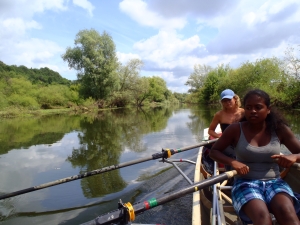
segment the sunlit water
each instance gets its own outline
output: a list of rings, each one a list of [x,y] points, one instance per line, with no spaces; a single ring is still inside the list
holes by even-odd
[[[196,108],[164,108],[146,111],[117,110],[100,112],[96,115],[64,115],[39,118],[2,120],[0,128],[0,191],[1,195],[97,169],[151,156],[152,154],[160,152],[162,148],[180,148],[194,145],[201,142],[203,131],[209,124],[215,110],[210,111],[202,107]],[[91,220],[104,213],[117,209],[118,200],[134,202],[146,200],[153,197],[158,198],[169,192],[188,186],[188,182],[173,168],[163,173],[158,172],[171,166],[167,163],[163,163],[158,160],[149,161],[101,174],[9,198],[0,201],[0,218],[1,224],[80,224]],[[135,222],[140,223],[191,224],[191,195],[185,197],[150,210],[137,217]],[[198,148],[171,156],[174,158],[183,158],[195,160]],[[194,173],[193,165],[182,163],[178,163],[192,181]],[[293,115],[291,121],[293,131],[299,135],[298,116]]]

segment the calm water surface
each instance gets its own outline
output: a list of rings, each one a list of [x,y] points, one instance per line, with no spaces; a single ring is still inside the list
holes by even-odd
[[[0,121],[0,194],[5,194],[85,172],[116,164],[150,156],[155,153],[160,152],[162,148],[177,148],[190,146],[199,143],[201,140],[203,129],[207,127],[213,115],[216,110],[204,110],[205,106],[196,108],[161,108],[147,111],[137,110],[123,110],[103,111],[96,115],[65,115],[26,119],[20,118]],[[188,185],[186,181],[178,180],[177,175],[172,169],[162,177],[158,173],[171,165],[156,160],[152,160],[143,163],[51,187],[10,198],[0,201],[0,224],[80,224],[91,220],[100,215],[117,208],[117,203],[120,198],[125,202],[129,201],[134,202],[148,199],[152,197],[160,197],[171,189],[176,189],[180,183]],[[287,114],[293,130],[299,136],[299,114]],[[172,158],[181,158],[194,159],[198,149],[193,149],[173,156]],[[193,180],[193,171],[191,166],[182,166]],[[138,221],[142,223],[150,223],[151,217],[142,216]],[[190,217],[188,213],[180,217]],[[170,212],[170,216],[175,212]]]

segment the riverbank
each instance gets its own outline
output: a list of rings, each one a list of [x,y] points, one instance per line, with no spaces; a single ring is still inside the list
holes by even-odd
[[[14,109],[11,109],[3,111],[0,111],[0,118],[6,118],[25,117],[30,117],[39,116],[54,115],[64,114],[67,113],[75,111],[71,108],[52,109],[48,109],[32,110],[16,109],[18,108]]]
[[[26,117],[45,116],[50,115],[57,115],[69,113],[81,114],[82,113],[91,113],[105,110],[118,109],[116,108],[111,108],[113,107],[105,108],[99,108],[94,105],[90,105],[92,106],[75,106],[67,108],[42,109],[35,110],[31,110],[23,108],[15,107],[11,107],[0,111],[0,118],[5,118]],[[152,102],[142,107],[145,108],[150,108],[161,107],[167,104]]]

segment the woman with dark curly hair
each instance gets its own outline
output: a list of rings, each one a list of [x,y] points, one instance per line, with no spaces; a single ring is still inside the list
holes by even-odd
[[[224,132],[217,142],[213,146],[210,152],[210,157],[220,163],[231,166],[238,174],[235,179],[232,190],[232,195],[233,205],[237,213],[243,221],[257,225],[267,224],[271,225],[272,221],[270,216],[269,211],[274,215],[278,223],[283,225],[300,225],[297,215],[300,211],[300,203],[287,183],[280,178],[279,166],[287,168],[296,162],[300,162],[300,143],[290,129],[282,116],[274,111],[270,106],[270,98],[267,93],[258,89],[247,92],[244,98],[243,102],[245,114],[241,121],[230,125]],[[236,160],[227,156],[223,152],[228,145],[233,145],[236,156]],[[280,155],[280,144],[284,144],[289,149],[292,154],[288,155]]]

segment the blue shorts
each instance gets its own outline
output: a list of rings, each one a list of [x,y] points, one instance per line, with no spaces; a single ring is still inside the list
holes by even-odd
[[[282,192],[286,193],[292,197],[296,213],[300,212],[300,203],[296,197],[294,196],[293,192],[289,186],[286,182],[279,178],[266,181],[243,179],[239,178],[235,180],[232,190],[232,196],[233,206],[236,212],[242,220],[248,223],[252,223],[252,222],[241,209],[243,205],[253,199],[259,199],[265,202],[269,209],[269,204],[273,197],[277,194]]]

